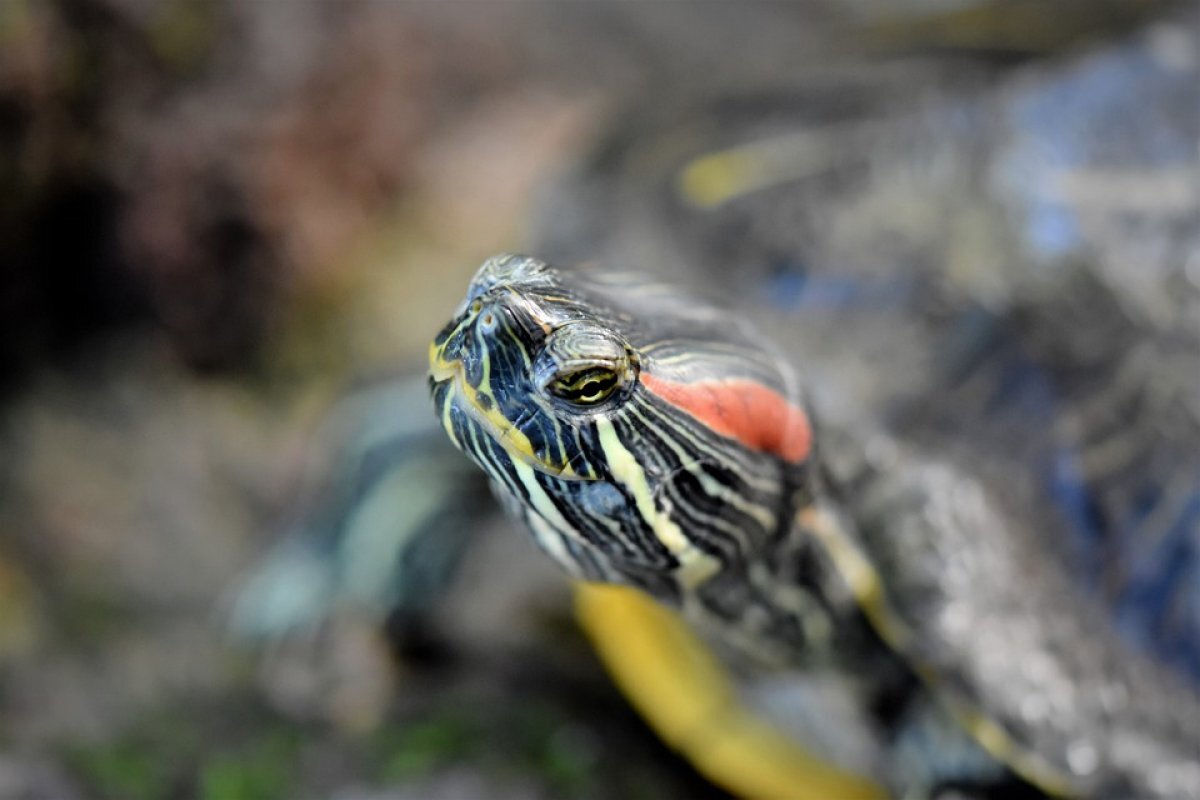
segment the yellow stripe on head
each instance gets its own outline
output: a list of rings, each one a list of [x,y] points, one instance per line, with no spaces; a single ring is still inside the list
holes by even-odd
[[[479,424],[487,429],[491,437],[501,445],[514,462],[520,462],[545,470],[546,466],[538,457],[535,447],[527,435],[502,413],[495,403],[484,403],[480,401],[480,390],[469,383],[465,378],[461,361],[443,358],[443,346],[433,343],[429,350],[430,376],[436,381],[453,380],[454,391],[460,393],[465,402],[464,409]],[[577,479],[582,476],[567,462],[554,474],[567,479]],[[449,422],[450,395],[442,411],[443,424],[452,440],[456,440]],[[485,358],[483,363],[484,375],[481,385],[486,385],[490,376],[490,360]]]

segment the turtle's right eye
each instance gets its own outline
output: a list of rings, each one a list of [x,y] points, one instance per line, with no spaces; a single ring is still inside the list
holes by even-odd
[[[598,404],[613,394],[620,381],[618,372],[607,368],[595,366],[556,376],[547,387],[552,395],[576,405],[587,406]]]

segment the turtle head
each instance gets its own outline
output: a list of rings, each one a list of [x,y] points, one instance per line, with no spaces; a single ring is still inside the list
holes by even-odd
[[[671,287],[626,274],[591,274],[560,270],[532,258],[505,254],[488,260],[477,273],[461,306],[430,347],[430,386],[441,421],[452,441],[488,473],[502,498],[528,524],[540,545],[578,577],[637,585],[661,596],[672,596],[750,558],[790,522],[791,514],[804,495],[812,433],[786,366],[748,326],[734,316]]]

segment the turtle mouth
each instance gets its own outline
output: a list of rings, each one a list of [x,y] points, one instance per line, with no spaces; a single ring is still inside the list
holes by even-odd
[[[429,348],[429,372],[430,388],[443,428],[456,447],[475,458],[487,470],[487,460],[477,453],[469,437],[463,437],[455,424],[455,410],[459,411],[459,417],[480,430],[501,448],[513,461],[527,466],[541,473],[565,480],[589,480],[588,476],[579,474],[570,463],[560,465],[548,463],[540,457],[529,437],[522,431],[521,426],[529,417],[523,417],[514,423],[491,401],[481,398],[485,394],[467,380],[465,366],[461,358],[446,356],[444,346],[434,342]]]

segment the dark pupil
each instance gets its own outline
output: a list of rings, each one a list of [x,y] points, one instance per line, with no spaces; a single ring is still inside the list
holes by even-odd
[[[617,374],[604,368],[590,368],[556,379],[551,385],[551,391],[558,397],[576,403],[594,403],[606,398],[617,384]]]

